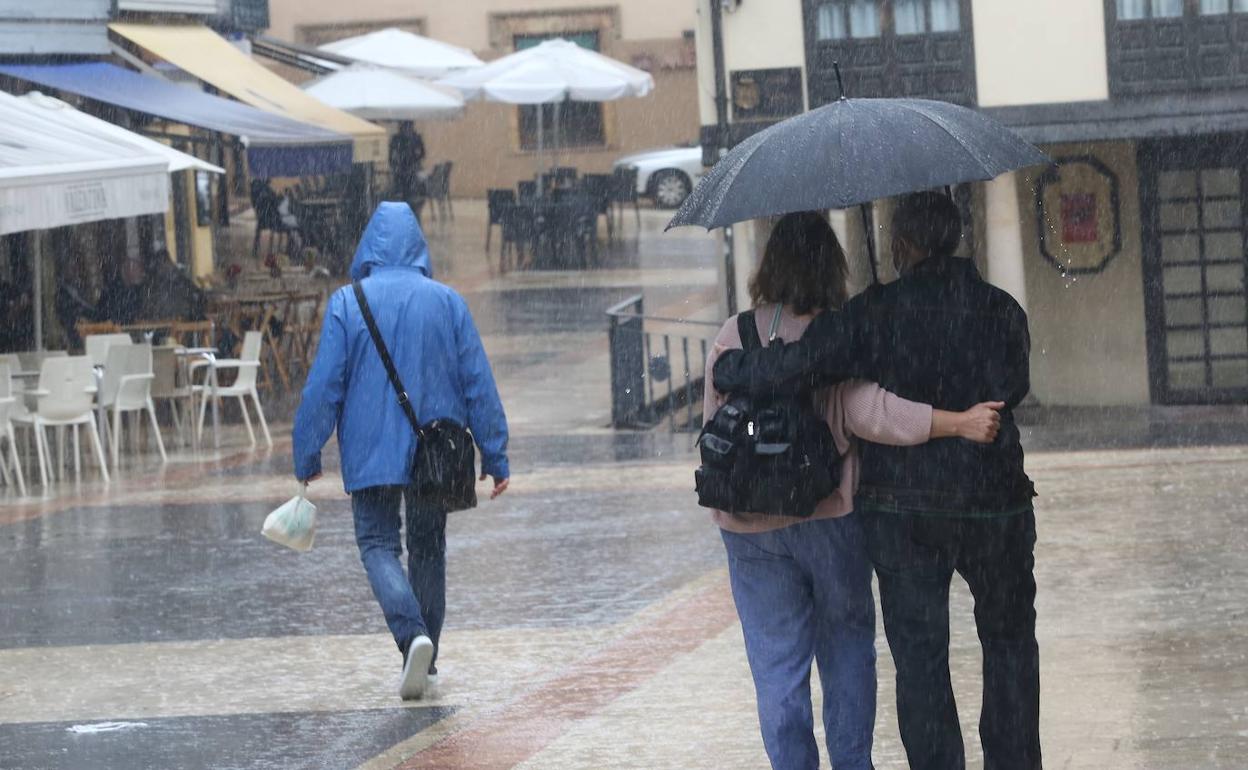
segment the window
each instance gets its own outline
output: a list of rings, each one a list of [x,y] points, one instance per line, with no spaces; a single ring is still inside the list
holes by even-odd
[[[1191,90],[1240,89],[1248,86],[1248,48],[1243,42],[1247,27],[1248,0],[1115,0],[1111,3],[1106,0],[1111,94],[1120,95],[1150,93],[1173,93]]]
[[[879,37],[881,32],[879,0],[831,0],[820,5],[816,15],[816,38],[821,41],[840,40],[849,38],[860,39]]]
[[[1117,0],[1118,8],[1118,19],[1123,20],[1139,20],[1153,18],[1178,18],[1183,16],[1183,10],[1184,0]]]
[[[1124,21],[1154,18],[1181,18],[1184,14],[1184,0],[1117,0],[1117,19]],[[1214,4],[1219,0],[1213,0]]]
[[[1237,13],[1248,13],[1248,0],[1200,0],[1199,11],[1201,15],[1224,15],[1232,12]]]
[[[417,34],[425,34],[425,23],[423,18],[405,18],[370,21],[345,21],[326,24],[306,24],[296,26],[296,41],[306,45],[317,46],[391,27],[402,29]]]
[[[845,95],[866,97],[925,97],[965,104],[974,104],[974,47],[970,29],[972,0],[802,0],[808,68],[809,103],[816,107],[839,98],[843,79]],[[842,77],[838,81],[835,65],[839,63]]]
[[[960,14],[958,0],[894,0],[893,11],[895,33],[899,36],[916,35],[930,33],[954,33],[960,30]]]
[[[927,31],[926,8],[926,0],[896,0],[894,8],[895,31],[899,35],[910,35],[923,34]]]
[[[849,8],[850,28],[851,38],[863,38],[878,37],[881,31],[880,22],[880,11],[878,2],[874,0],[852,0]]]
[[[930,15],[931,21],[931,33],[946,33],[957,32],[961,30],[959,0],[930,0],[931,11]]]
[[[843,5],[839,3],[825,3],[818,8],[816,22],[816,36],[818,40],[824,41],[845,39],[848,35],[847,23]]]
[[[601,103],[568,101],[560,104],[528,105],[519,107],[519,121],[520,147],[525,150],[536,150],[539,146],[539,122],[541,129],[541,146],[548,148],[558,146],[563,148],[602,146],[605,142],[603,111]],[[599,33],[594,31],[553,35],[515,35],[513,39],[514,46],[517,51],[533,47],[546,40],[555,37],[561,37],[589,50],[597,51],[599,47]]]

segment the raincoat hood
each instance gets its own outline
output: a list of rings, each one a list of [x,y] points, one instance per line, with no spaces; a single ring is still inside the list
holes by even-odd
[[[374,268],[381,266],[416,268],[426,276],[432,278],[432,271],[427,242],[419,223],[410,206],[403,202],[382,202],[376,210],[365,230],[355,254],[350,271],[352,280],[360,280],[368,276]]]

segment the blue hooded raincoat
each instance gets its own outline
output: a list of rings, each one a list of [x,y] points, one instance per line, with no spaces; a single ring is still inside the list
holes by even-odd
[[[509,476],[507,455],[508,431],[503,407],[477,330],[464,300],[451,288],[433,280],[427,244],[418,222],[407,203],[381,203],[367,227],[352,262],[351,278],[360,280],[380,331],[422,424],[438,418],[451,418],[470,428],[481,451],[483,472],[502,479]],[[306,479],[320,472],[322,446],[337,427],[344,487],[348,493],[371,486],[408,484],[417,441],[394,392],[367,329],[350,284],[332,294],[326,310],[318,351],[302,395],[292,436],[296,478]]]

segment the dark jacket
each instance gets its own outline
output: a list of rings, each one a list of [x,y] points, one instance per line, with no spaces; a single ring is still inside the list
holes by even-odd
[[[1005,512],[1028,506],[1035,491],[1023,468],[1023,452],[1013,412],[1029,391],[1029,337],[1025,313],[1009,294],[983,281],[971,260],[947,258],[924,261],[906,276],[890,284],[872,286],[836,313],[825,313],[813,321],[802,340],[746,354],[735,351],[723,354],[713,369],[715,388],[728,393],[794,393],[853,377],[873,380],[898,396],[948,410],[964,410],[980,402],[1003,401],[1002,428],[994,444],[982,445],[959,439],[940,440],[913,447],[889,447],[863,442],[859,505],[925,513],[968,514]]]

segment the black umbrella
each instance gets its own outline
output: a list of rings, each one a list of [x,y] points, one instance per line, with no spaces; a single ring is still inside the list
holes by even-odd
[[[776,124],[742,141],[712,168],[687,199],[667,226],[698,225],[711,229],[751,219],[799,211],[841,209],[882,198],[966,182],[988,180],[1015,169],[1052,162],[1045,154],[994,120],[974,110],[944,102],[916,99],[843,99]]]
[[[968,182],[989,180],[1012,170],[1052,162],[1046,155],[997,122],[976,111],[944,102],[916,99],[850,99],[844,98],[770,127],[741,142],[708,172],[667,226],[700,225],[710,229],[752,219],[808,210],[844,209],[881,198]],[[866,238],[872,274],[876,279],[874,238]],[[864,227],[869,222],[864,204]]]

